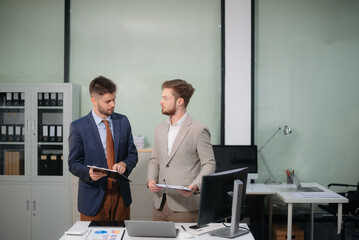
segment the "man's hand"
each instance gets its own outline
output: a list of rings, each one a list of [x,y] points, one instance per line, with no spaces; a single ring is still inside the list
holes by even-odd
[[[152,192],[155,193],[162,189],[162,188],[159,187],[155,185],[156,183],[156,181],[152,180],[148,180],[147,185],[148,189]]]
[[[199,189],[197,185],[193,184],[194,185],[189,185],[188,188],[192,190],[190,191],[178,190],[179,192],[187,197],[191,196],[194,192],[198,191]]]
[[[89,171],[90,178],[94,181],[96,181],[102,178],[103,177],[107,176],[107,174],[101,171],[94,171],[94,169],[92,168],[90,168]]]
[[[122,174],[126,171],[127,165],[122,161],[113,165],[112,170],[115,170],[121,174]]]

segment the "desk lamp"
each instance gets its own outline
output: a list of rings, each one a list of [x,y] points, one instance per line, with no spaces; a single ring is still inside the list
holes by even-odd
[[[265,183],[268,184],[281,184],[281,182],[277,182],[274,177],[267,163],[267,162],[262,153],[262,149],[267,145],[278,132],[283,129],[283,134],[286,135],[287,135],[293,132],[292,131],[286,124],[283,128],[281,127],[278,128],[274,133],[258,150],[258,152],[260,156],[263,160],[265,166],[270,176],[270,179],[266,180]]]

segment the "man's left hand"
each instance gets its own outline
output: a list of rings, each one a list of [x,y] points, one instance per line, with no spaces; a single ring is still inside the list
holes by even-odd
[[[123,174],[126,170],[127,165],[122,161],[113,165],[112,170],[115,170],[121,174]]]
[[[199,189],[197,185],[193,184],[194,185],[189,185],[188,187],[191,191],[178,190],[179,192],[187,197],[191,196],[194,192],[198,191]]]

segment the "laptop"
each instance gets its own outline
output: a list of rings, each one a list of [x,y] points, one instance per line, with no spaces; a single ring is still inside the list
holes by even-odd
[[[325,191],[321,189],[316,187],[303,187],[300,182],[298,178],[293,174],[291,174],[290,177],[297,188],[284,188],[283,190],[287,191],[288,192],[319,192],[323,192]]]
[[[175,227],[175,223],[173,222],[157,221],[152,221],[132,220],[125,220],[125,226],[129,236],[138,237],[159,237],[176,238],[178,230]]]

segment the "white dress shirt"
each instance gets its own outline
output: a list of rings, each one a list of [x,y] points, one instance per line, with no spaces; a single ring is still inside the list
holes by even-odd
[[[178,133],[180,129],[183,122],[187,115],[187,111],[182,118],[173,125],[172,126],[169,118],[167,121],[170,126],[168,133],[168,155],[169,157],[172,149],[173,144]]]

